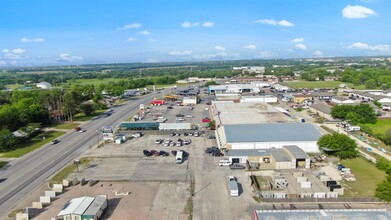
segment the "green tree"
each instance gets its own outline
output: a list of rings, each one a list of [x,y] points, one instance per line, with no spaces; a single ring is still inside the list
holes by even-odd
[[[89,116],[93,115],[94,111],[95,111],[94,106],[93,104],[83,104],[79,107],[81,107],[81,109],[86,116]]]
[[[391,176],[389,175],[387,175],[386,180],[382,181],[384,182],[379,183],[377,187],[375,192],[375,196],[379,198],[380,199],[390,202],[391,200]]]
[[[68,119],[68,121],[72,122],[73,120],[73,113],[74,115],[77,111],[77,105],[78,105],[77,101],[75,97],[71,92],[68,92],[64,95],[63,99],[63,103],[64,113],[67,117]]]
[[[10,130],[6,129],[0,129],[0,151],[4,152],[5,151],[10,150],[14,148],[16,143],[16,140],[14,136]]]
[[[209,81],[205,83],[204,86],[207,87],[210,85],[217,85],[219,84],[215,81]]]
[[[389,129],[388,130],[385,134],[383,140],[384,143],[388,145],[391,145],[391,128]]]
[[[354,158],[358,156],[358,151],[356,150],[357,146],[354,140],[343,134],[334,133],[332,134],[328,134],[321,137],[318,141],[318,145],[320,149],[326,148],[331,149],[336,151],[335,154],[337,156],[341,159],[345,159]]]
[[[387,171],[391,168],[391,164],[389,160],[383,157],[380,157],[376,159],[376,167],[381,170]]]
[[[375,80],[374,79],[370,79],[366,81],[365,86],[366,89],[375,89],[377,86],[377,84]]]

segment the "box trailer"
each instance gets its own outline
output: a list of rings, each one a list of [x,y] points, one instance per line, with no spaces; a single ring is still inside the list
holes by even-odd
[[[231,176],[229,179],[229,186],[230,194],[232,197],[236,197],[239,196],[239,191],[238,182],[237,184],[236,178]]]

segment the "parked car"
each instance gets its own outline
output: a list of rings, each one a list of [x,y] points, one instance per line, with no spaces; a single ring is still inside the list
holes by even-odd
[[[209,135],[208,137],[207,135],[207,139],[215,139],[217,138],[213,135]]]
[[[232,170],[239,169],[245,169],[245,166],[240,164],[232,164],[231,166],[230,164],[230,169],[234,169]]]
[[[168,106],[167,109],[173,109],[173,107],[172,106]]]
[[[146,156],[151,156],[152,155],[151,152],[150,152],[147,150],[143,150],[143,154]]]
[[[211,119],[206,117],[207,118],[203,118],[202,121],[204,123],[212,122],[211,121]]]
[[[52,140],[51,145],[54,145],[60,142],[59,140],[55,139],[56,140]]]
[[[158,151],[154,150],[151,150],[150,153],[151,155],[158,156],[160,155]]]
[[[214,146],[212,147],[210,147],[206,148],[205,153],[211,154],[212,153],[217,150],[218,150],[218,148]]]
[[[156,144],[160,144],[164,141],[161,139],[156,139],[155,142]]]
[[[133,134],[132,133],[132,137],[137,138],[141,137],[143,134],[141,132],[137,132]]]
[[[173,154],[171,155],[176,156],[177,155],[177,151],[175,150],[174,150],[170,152]]]
[[[176,114],[176,117],[185,117],[185,115],[181,114]]]
[[[200,134],[199,132],[194,132],[193,136],[197,137],[201,135]]]
[[[80,129],[78,132],[82,133],[86,131],[85,129]]]
[[[164,152],[163,150],[159,152],[159,155],[162,156],[169,156],[169,153],[165,151]]]
[[[76,132],[79,132],[82,128],[81,127],[78,127],[74,128],[75,133]]]
[[[191,115],[187,115],[184,117],[189,118],[193,118],[193,116]]]
[[[179,150],[182,152],[183,152],[183,156],[186,157],[190,156],[189,155],[189,153],[183,150]]]

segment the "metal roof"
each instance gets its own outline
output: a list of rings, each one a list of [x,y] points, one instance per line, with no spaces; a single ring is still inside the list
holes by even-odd
[[[119,127],[127,129],[134,128],[158,128],[159,126],[159,122],[154,122],[156,121],[151,122],[141,121],[137,121],[135,122],[122,122],[119,126]]]
[[[270,151],[272,150],[270,149],[236,149],[232,150],[229,150],[225,152],[225,155],[228,156],[269,156],[271,155]]]
[[[73,199],[67,203],[57,216],[62,216],[74,214],[75,215],[82,215],[85,211],[90,205],[93,202],[94,198],[92,197],[79,197],[81,198],[77,198]]]
[[[106,208],[104,206],[107,201],[107,196],[103,195],[100,195],[96,197],[92,203],[84,213],[83,216],[95,216],[100,210]],[[102,208],[103,206],[104,208]]]
[[[314,125],[305,123],[277,123],[273,124],[236,124],[224,125],[225,134],[226,134],[227,143],[242,142],[276,142],[313,141],[317,141],[321,136],[321,135]]]
[[[290,156],[283,150],[282,149],[279,151],[271,151],[271,154],[276,162],[288,162],[292,161]]]
[[[306,159],[310,159],[310,158],[302,149],[295,145],[287,145],[289,146],[284,146],[282,147],[286,149],[286,151],[288,151],[290,153],[293,158],[297,159],[301,159],[305,158]]]
[[[353,220],[357,219],[364,220],[382,220],[391,219],[391,213],[385,209],[324,209],[320,210],[255,210],[255,214],[259,220],[275,220],[279,219],[300,220],[315,220],[336,219]]]
[[[310,107],[314,109],[322,112],[327,114],[331,114],[331,108],[332,110],[331,106],[321,103],[316,103],[318,104],[314,104],[310,106]]]

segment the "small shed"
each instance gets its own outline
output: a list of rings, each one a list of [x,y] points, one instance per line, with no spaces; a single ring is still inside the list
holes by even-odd
[[[197,97],[193,96],[187,96],[183,97],[183,99],[182,104],[185,105],[196,105],[197,103]]]

